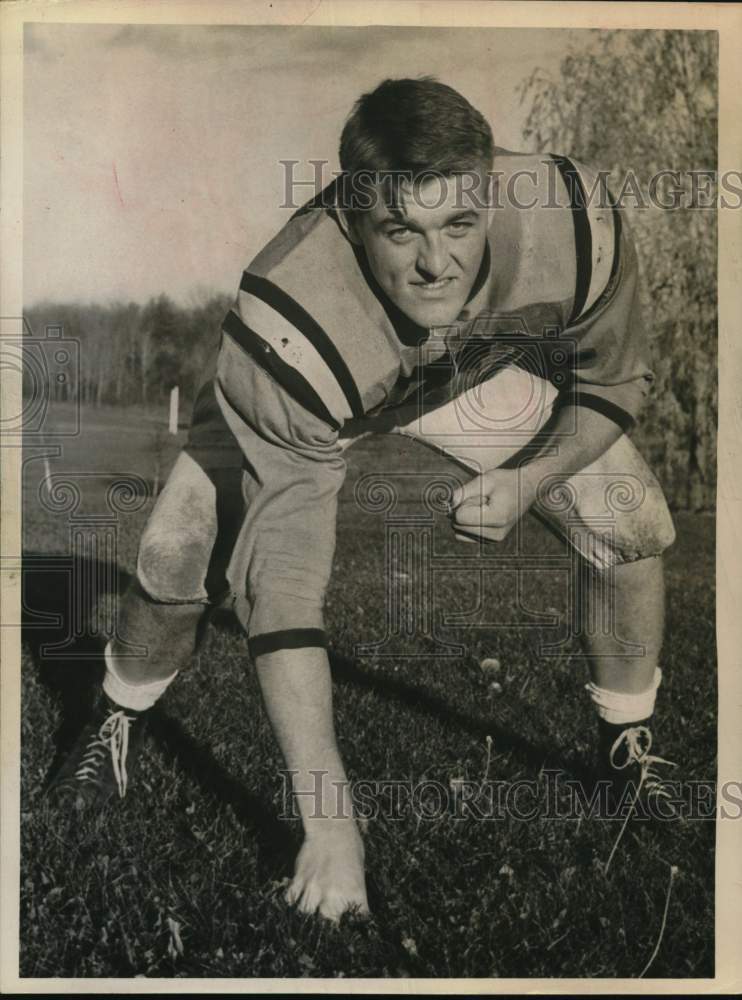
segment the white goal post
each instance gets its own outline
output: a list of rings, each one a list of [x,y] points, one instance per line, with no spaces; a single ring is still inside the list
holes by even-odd
[[[174,435],[176,435],[178,431],[179,399],[179,387],[176,386],[172,388],[170,395],[169,416],[169,432]]]

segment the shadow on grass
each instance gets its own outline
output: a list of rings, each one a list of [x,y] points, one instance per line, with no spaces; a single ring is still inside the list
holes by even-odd
[[[165,757],[179,766],[200,785],[204,793],[231,807],[236,817],[256,838],[259,864],[264,868],[263,877],[279,878],[291,873],[290,865],[299,846],[284,822],[279,819],[272,805],[246,790],[243,784],[223,767],[210,751],[186,732],[178,720],[172,718],[156,705],[148,721],[148,731]]]
[[[34,661],[40,681],[58,700],[62,719],[54,737],[56,751],[46,775],[45,783],[49,782],[90,716],[104,669],[103,652],[107,636],[90,631],[90,623],[79,611],[81,588],[89,581],[115,581],[115,592],[122,595],[131,582],[131,576],[117,567],[114,573],[110,564],[92,560],[80,560],[74,567],[67,556],[29,552],[24,557],[22,612],[22,640]],[[157,706],[148,719],[148,732],[166,758],[177,763],[202,786],[203,791],[231,807],[241,822],[254,833],[265,868],[274,876],[278,870],[284,874],[297,846],[285,824],[280,822],[273,808],[245,790],[239,781],[225,771],[210,751],[191,737],[178,722]],[[80,626],[72,629],[73,621]]]
[[[446,723],[483,739],[491,736],[500,753],[512,753],[531,769],[537,771],[543,767],[564,770],[588,786],[595,780],[592,771],[572,758],[568,759],[550,744],[535,744],[515,731],[504,727],[490,718],[476,718],[451,706],[448,701],[402,679],[372,675],[360,669],[356,662],[330,651],[330,661],[333,678],[337,683],[354,685],[373,692],[383,700],[407,705],[411,711]]]
[[[36,665],[39,679],[58,701],[61,709],[61,723],[54,736],[56,752],[46,779],[54,772],[90,715],[97,686],[102,679],[104,669],[102,655],[104,639],[91,631],[89,622],[81,620],[79,629],[73,624],[80,619],[80,596],[86,580],[111,578],[111,565],[92,560],[77,566],[65,554],[28,552],[24,554],[22,581],[22,642]],[[126,574],[117,573],[117,587],[124,585]]]
[[[132,580],[129,574],[107,563],[81,559],[72,566],[67,556],[29,553],[24,557],[22,638],[36,665],[41,682],[56,696],[61,706],[62,719],[55,736],[57,751],[47,776],[48,780],[87,720],[98,684],[102,678],[105,635],[91,633],[78,605],[83,584],[102,580],[115,584],[115,592],[121,595]],[[483,738],[491,734],[500,752],[511,752],[536,772],[544,765],[562,769],[587,782],[591,775],[573,759],[567,760],[550,745],[535,745],[517,732],[503,727],[489,718],[476,718],[455,708],[444,699],[401,679],[370,675],[350,659],[330,653],[332,676],[337,683],[356,686],[373,692],[383,700],[405,704],[412,712],[434,718]],[[231,806],[238,818],[253,830],[264,847],[266,864],[274,868],[278,858],[296,850],[294,840],[269,806],[246,791],[238,780],[224,770],[209,750],[193,738],[158,706],[151,715],[150,732],[164,754],[177,762],[200,783],[205,791]],[[219,630],[237,631],[233,616],[217,608],[210,617],[211,624]],[[79,622],[79,628],[72,634],[71,622]]]

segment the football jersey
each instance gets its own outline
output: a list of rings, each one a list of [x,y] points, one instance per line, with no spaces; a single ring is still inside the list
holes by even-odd
[[[339,222],[334,183],[298,211],[243,272],[236,302],[223,322],[223,335],[235,341],[300,404],[338,430],[345,421],[400,403],[431,382],[467,368],[481,378],[502,357],[533,367],[560,390],[560,400],[597,409],[626,429],[630,428],[654,379],[648,360],[648,341],[639,310],[636,254],[621,212],[595,190],[597,175],[569,158],[497,151],[493,167],[498,192],[480,268],[463,310],[451,325],[429,329],[418,326],[399,309],[376,282],[362,249],[349,240]]]

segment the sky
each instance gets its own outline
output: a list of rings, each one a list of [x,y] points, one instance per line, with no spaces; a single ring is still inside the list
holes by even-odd
[[[341,126],[355,99],[386,77],[431,74],[461,91],[491,121],[498,146],[527,149],[521,134],[526,109],[519,104],[515,88],[536,66],[555,73],[569,46],[586,44],[588,31],[528,29],[352,28],[264,26],[192,26],[27,24],[24,45],[24,301],[143,301],[164,291],[181,305],[194,304],[213,292],[234,293],[242,270],[292,213],[281,206],[287,182],[283,160],[297,160],[296,178],[312,179],[311,159],[328,160],[327,177],[338,168],[336,151]],[[309,198],[313,189],[305,187],[297,200]]]

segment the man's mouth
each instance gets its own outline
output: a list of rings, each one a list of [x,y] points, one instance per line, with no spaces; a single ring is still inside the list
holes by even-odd
[[[455,279],[452,277],[438,278],[434,281],[415,281],[410,283],[424,294],[434,294],[442,291],[448,288]]]

